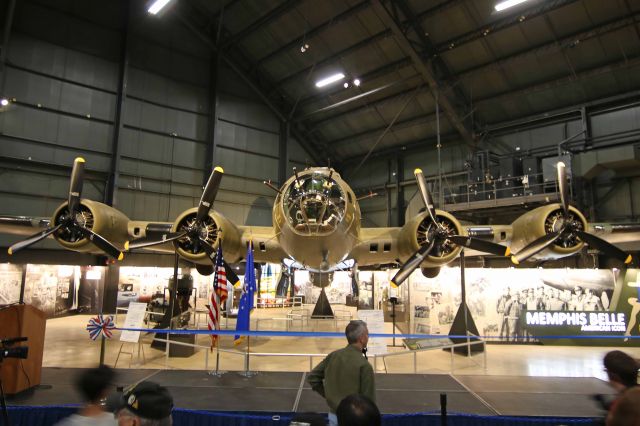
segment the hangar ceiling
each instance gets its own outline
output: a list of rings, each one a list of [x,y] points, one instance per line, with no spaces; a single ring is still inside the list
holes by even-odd
[[[177,15],[187,27],[208,38],[224,60],[238,70],[282,118],[289,120],[302,141],[319,157],[338,164],[415,147],[434,147],[439,129],[442,140],[459,140],[475,149],[491,127],[527,116],[622,94],[630,94],[640,86],[640,3],[628,0],[531,0],[501,12],[494,11],[496,0],[381,1],[240,0],[218,1],[178,1],[167,13]],[[313,83],[334,72],[344,72],[345,80],[320,89]],[[356,77],[362,82],[358,87],[352,83]],[[441,108],[436,115],[436,96]]]

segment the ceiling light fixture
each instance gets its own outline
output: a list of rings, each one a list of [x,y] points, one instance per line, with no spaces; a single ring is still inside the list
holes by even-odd
[[[349,87],[349,83],[347,82],[346,81],[343,85],[344,88],[348,88]]]
[[[345,78],[345,75],[342,73],[336,73],[338,74],[334,74],[315,83],[316,87],[320,88],[328,85],[337,81],[341,80]]]
[[[163,9],[171,0],[155,0],[147,10],[149,14],[155,15]]]
[[[356,86],[360,86],[361,82],[358,78],[357,78],[353,80],[353,84]]]
[[[510,8],[514,6],[522,3],[529,0],[507,0],[499,3],[494,6],[495,10],[499,12],[506,9]]]
[[[303,44],[300,48],[301,53],[305,53],[308,49],[309,51],[309,44],[305,43],[306,44]]]
[[[0,105],[3,106],[7,106],[9,104],[9,100],[5,98],[2,98],[0,101]]]

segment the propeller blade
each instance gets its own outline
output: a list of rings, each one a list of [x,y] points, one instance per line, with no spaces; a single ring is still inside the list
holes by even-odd
[[[213,265],[215,266],[216,262],[216,258],[217,252],[207,241],[200,238],[200,241],[204,250],[207,254],[207,256],[210,260]]]
[[[564,162],[557,162],[557,176],[560,193],[561,202],[565,218],[569,218],[569,200],[568,183],[566,173],[566,168]]]
[[[423,173],[421,169],[417,168],[414,172],[419,189],[424,203],[426,207],[433,224],[437,226],[437,223],[435,214],[435,210],[432,199],[429,192]]]
[[[14,244],[8,248],[8,254],[11,255],[17,252],[44,239],[50,235],[58,230],[58,229],[63,225],[59,224],[52,228],[50,227],[23,240]]]
[[[74,161],[70,181],[68,200],[68,209],[71,216],[73,217],[78,208],[82,192],[84,173],[84,166],[85,160],[81,157],[77,157]]]
[[[488,241],[467,236],[453,235],[446,238],[458,245],[462,247],[467,247],[479,251],[492,254],[498,256],[510,256],[510,248],[499,244]]]
[[[125,251],[153,246],[169,242],[182,238],[186,235],[186,232],[175,232],[171,233],[163,234],[159,237],[145,237],[130,241],[125,242]]]
[[[210,176],[208,181],[205,187],[199,203],[196,222],[201,223],[208,214],[215,199],[219,188],[221,179],[224,172],[220,166],[214,168],[214,170]]]
[[[594,248],[600,251],[605,255],[619,260],[629,265],[632,261],[632,256],[617,247],[602,239],[594,235],[578,230],[573,232],[575,232],[578,237],[592,248]]]
[[[124,256],[122,252],[116,247],[108,241],[103,237],[89,229],[81,226],[75,227],[80,230],[84,236],[90,240],[93,244],[104,252],[108,255],[118,260],[122,260]]]
[[[416,268],[421,264],[425,257],[429,254],[433,247],[435,242],[435,238],[428,244],[423,246],[417,251],[404,263],[400,269],[392,279],[390,283],[394,286],[398,286],[407,279]]]
[[[553,232],[545,235],[535,240],[525,247],[515,255],[511,256],[511,259],[514,264],[518,264],[523,261],[531,257],[539,252],[543,250],[550,245],[559,238],[563,230]]]

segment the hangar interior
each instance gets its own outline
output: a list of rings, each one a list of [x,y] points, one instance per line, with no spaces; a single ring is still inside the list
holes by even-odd
[[[197,206],[212,169],[220,165],[224,171],[214,209],[237,225],[270,227],[277,194],[263,180],[278,188],[297,171],[310,167],[331,167],[350,185],[359,201],[362,228],[402,227],[424,207],[413,170],[422,169],[436,206],[466,223],[485,226],[508,224],[530,209],[558,201],[557,160],[566,162],[571,202],[592,223],[628,224],[636,233],[640,206],[640,20],[640,3],[628,0],[531,0],[497,13],[494,0],[351,0],[347,1],[271,0],[174,0],[156,16],[147,13],[147,1],[7,0],[1,3],[2,45],[0,59],[0,153],[0,215],[48,218],[67,199],[73,160],[82,156],[86,163],[82,197],[113,206],[132,220],[172,222],[185,210]],[[27,265],[73,265],[106,269],[105,297],[115,301],[121,267],[173,267],[174,256],[140,252],[127,253],[117,264],[104,255],[65,250],[50,237],[12,256],[2,249],[0,261],[22,266],[23,281]],[[619,271],[620,265],[586,246],[575,255],[547,261],[526,263],[519,268],[596,268]],[[477,255],[466,260],[470,268],[510,268],[509,258]],[[640,249],[638,240],[627,239],[619,247],[635,256]],[[1,233],[0,246],[9,247],[25,236]],[[332,84],[318,88],[315,82],[337,72],[343,76]],[[589,354],[589,376],[603,351],[599,350]],[[48,365],[56,366],[64,352],[51,353]],[[313,347],[317,351],[330,350],[333,342]],[[517,372],[536,374],[527,370],[525,357]]]

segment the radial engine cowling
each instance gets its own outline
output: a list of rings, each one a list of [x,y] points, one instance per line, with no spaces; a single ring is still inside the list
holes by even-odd
[[[431,222],[427,212],[423,212],[415,217],[405,224],[400,232],[399,239],[399,252],[402,263],[404,262],[423,245],[427,244],[427,238],[426,233]],[[425,259],[420,266],[423,267],[436,267],[444,265],[452,261],[459,255],[461,248],[449,241],[440,241],[438,240],[428,256]],[[453,215],[441,210],[436,210],[436,219],[438,223],[446,229],[449,235],[466,235],[466,232],[459,222]]]
[[[223,241],[223,253],[226,262],[234,262],[240,259],[244,254],[244,248],[242,245],[240,233],[236,226],[221,214],[212,210],[205,219],[200,235],[200,239],[204,240],[213,247],[220,235]],[[199,241],[195,241],[188,237],[184,237],[174,242],[177,251],[180,256],[194,263],[207,264],[211,264],[205,251]],[[185,211],[178,216],[172,228],[172,232],[178,232],[183,231],[194,224],[196,219],[198,207],[194,207]]]
[[[512,225],[512,233],[511,250],[516,253],[533,241],[549,233],[561,229],[563,222],[563,213],[561,204],[554,203],[549,205],[537,208],[524,214],[514,221]],[[531,259],[544,260],[561,258],[575,253],[581,250],[584,244],[580,239],[571,234],[566,237],[560,237],[546,249],[534,255]],[[587,221],[583,214],[573,206],[569,206],[569,220],[577,222],[577,228],[586,231],[588,227]]]
[[[127,231],[128,217],[118,210],[99,202],[86,199],[82,199],[76,215],[76,219],[77,223],[91,230],[121,248],[128,237]],[[85,252],[102,253],[89,239],[79,232],[63,227],[54,233],[54,237],[60,245],[70,250],[81,252]],[[64,216],[68,215],[67,201],[57,208],[53,215],[52,220],[52,224],[58,224]]]

